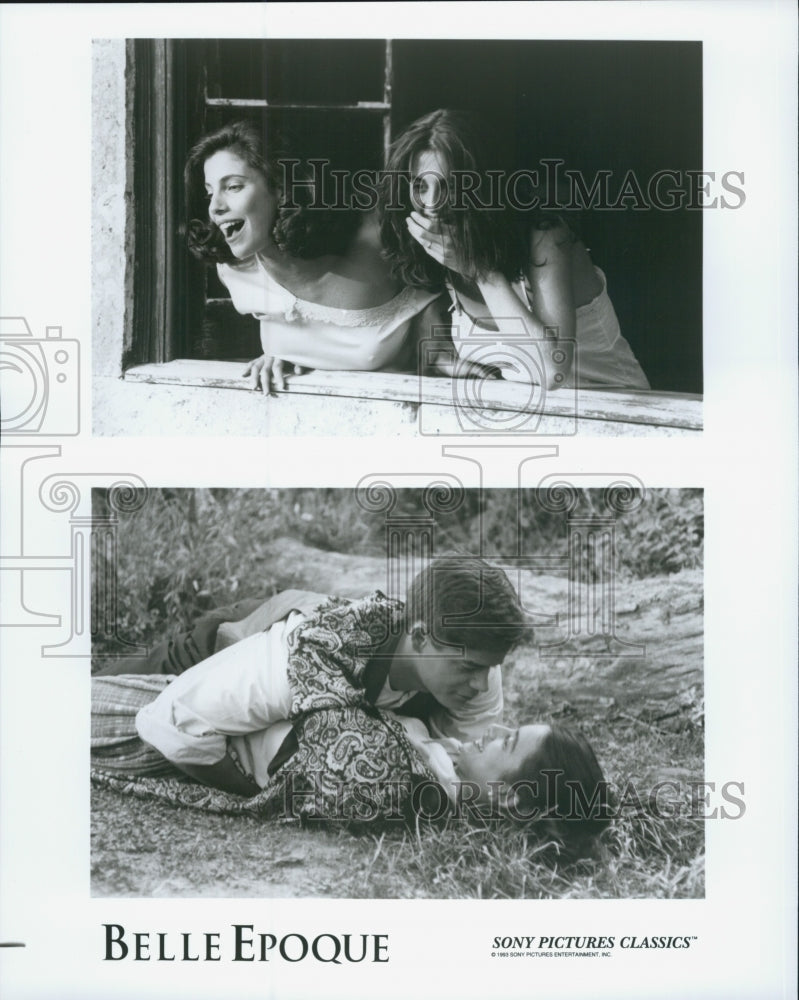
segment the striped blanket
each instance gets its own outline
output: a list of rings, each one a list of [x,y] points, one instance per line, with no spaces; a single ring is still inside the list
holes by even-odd
[[[107,678],[97,677],[92,679],[91,739],[90,744],[92,765],[108,771],[134,775],[174,775],[177,771],[157,750],[142,741],[137,734],[135,718],[140,708],[153,701],[169,682],[171,678],[161,675],[127,675]]]

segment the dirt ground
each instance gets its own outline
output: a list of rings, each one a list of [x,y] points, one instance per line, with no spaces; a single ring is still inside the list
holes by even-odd
[[[557,616],[557,622],[537,626],[534,643],[521,646],[505,661],[504,674],[507,723],[548,719],[591,728],[591,737],[609,779],[650,782],[662,778],[702,778],[673,754],[641,762],[637,775],[616,773],[611,751],[632,728],[647,727],[660,734],[674,734],[701,723],[703,679],[703,571],[690,569],[670,576],[616,582],[604,600],[615,604],[615,627],[609,634],[580,622],[580,635],[568,623],[569,582],[564,578],[524,572],[520,588],[526,608],[540,616]],[[375,840],[335,829],[301,831],[293,824],[267,823],[248,818],[207,815],[154,802],[145,803],[96,788],[92,790],[92,893],[97,896],[343,897],[356,894],[353,872],[363,874],[375,857]],[[387,587],[385,560],[318,551],[288,539],[274,548],[264,574],[281,588],[301,587],[353,597]]]

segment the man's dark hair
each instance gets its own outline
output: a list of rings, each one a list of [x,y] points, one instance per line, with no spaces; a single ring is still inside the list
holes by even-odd
[[[504,571],[480,558],[469,555],[448,555],[435,560],[415,577],[408,590],[406,606],[406,621],[409,627],[420,621],[426,627],[433,641],[439,644],[458,645],[495,653],[499,662],[519,641],[529,626],[518,596]]]

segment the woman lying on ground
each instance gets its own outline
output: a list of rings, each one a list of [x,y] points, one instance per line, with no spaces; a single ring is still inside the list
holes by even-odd
[[[583,738],[548,726],[526,726],[513,732],[494,725],[502,715],[501,661],[525,633],[526,620],[515,591],[503,569],[474,556],[452,555],[435,558],[412,579],[405,603],[376,592],[356,601],[301,591],[284,591],[265,602],[249,602],[203,615],[189,631],[166,639],[136,666],[137,674],[97,673],[93,679],[93,764],[126,776],[181,772],[217,791],[173,781],[169,784],[177,801],[231,804],[238,810],[366,822],[420,814],[439,818],[456,812],[477,818],[541,819],[563,826],[563,837],[572,841],[580,830],[599,830],[596,815],[571,822],[572,781],[583,791],[575,804],[589,813],[602,805],[602,773]],[[123,778],[124,788],[141,789],[141,782]]]
[[[335,370],[397,370],[409,367],[409,351],[416,353],[409,334],[413,321],[439,293],[404,286],[393,277],[382,257],[377,216],[354,208],[325,207],[325,194],[316,171],[304,169],[301,161],[276,147],[267,146],[258,127],[238,121],[202,138],[190,152],[185,171],[190,204],[198,204],[202,190],[208,203],[208,220],[194,219],[189,226],[189,247],[195,255],[214,265],[238,312],[258,318],[264,355],[245,370],[253,388],[285,388],[284,371],[298,373],[308,368]]]
[[[536,206],[537,191],[515,182],[488,160],[484,144],[467,115],[440,109],[414,122],[396,140],[390,149],[381,208],[381,237],[396,278],[415,287],[448,291],[452,302],[452,331],[457,360],[445,370],[469,375],[476,363],[495,370],[505,379],[542,385],[548,390],[564,386],[649,389],[648,381],[623,335],[608,294],[604,273],[593,264],[577,230],[573,211],[545,210]]]
[[[570,855],[584,853],[609,821],[607,785],[591,748],[580,734],[558,726],[535,724],[512,730],[494,726],[478,741],[433,740],[422,721],[365,705],[338,705],[311,711],[292,722],[278,722],[263,732],[228,736],[228,750],[251,789],[242,797],[207,787],[188,778],[151,746],[137,737],[135,715],[159,695],[172,678],[162,675],[121,675],[92,678],[92,778],[95,784],[145,798],[154,798],[210,811],[315,821],[344,821],[356,827],[375,822],[430,820],[458,817],[479,823],[495,820],[534,825],[544,838],[561,843]]]
[[[408,822],[420,818],[433,821],[455,816],[477,823],[498,820],[534,825],[540,836],[560,843],[571,853],[584,851],[608,823],[607,785],[589,744],[579,733],[555,725],[524,725],[515,730],[493,727],[483,738],[470,742],[432,739],[420,720],[364,706],[334,707],[316,710],[292,722],[279,722],[262,732],[229,737],[229,752],[253,786],[250,795],[237,796],[195,783],[136,734],[135,715],[170,682],[165,676],[124,675],[92,678],[92,779],[95,784],[145,798],[154,798],[215,812],[248,814],[305,821],[343,821],[356,828],[375,822]]]

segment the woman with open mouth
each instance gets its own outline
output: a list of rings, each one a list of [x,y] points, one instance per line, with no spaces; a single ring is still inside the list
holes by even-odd
[[[244,121],[225,126],[200,140],[190,153],[185,170],[190,197],[203,187],[208,204],[208,220],[193,220],[189,226],[189,247],[197,257],[216,264],[220,279],[228,289],[236,310],[259,319],[263,356],[246,369],[254,389],[260,385],[264,393],[285,388],[285,374],[312,368],[332,370],[385,370],[405,367],[412,323],[438,293],[404,287],[394,279],[382,258],[378,224],[374,212],[326,204],[321,185],[322,171],[276,148],[268,148],[259,129]]]

